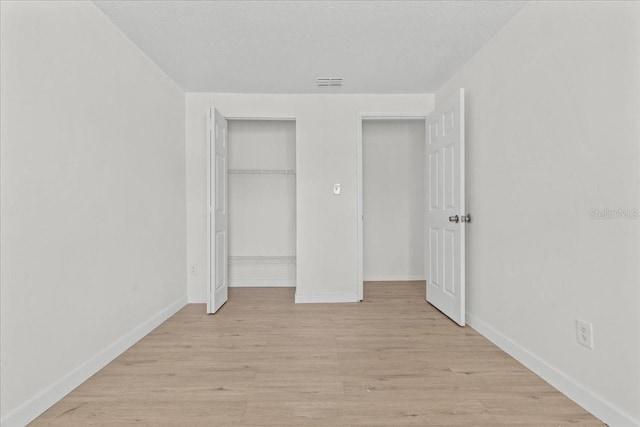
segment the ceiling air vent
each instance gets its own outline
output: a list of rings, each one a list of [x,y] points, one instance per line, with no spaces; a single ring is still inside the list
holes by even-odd
[[[343,82],[343,78],[339,78],[333,77],[331,78],[317,78],[317,86],[320,87],[337,87],[342,86]]]

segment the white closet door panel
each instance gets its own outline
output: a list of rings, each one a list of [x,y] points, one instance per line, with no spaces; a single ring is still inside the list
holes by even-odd
[[[212,181],[208,184],[209,190],[208,203],[209,219],[209,284],[207,306],[207,313],[216,313],[228,298],[228,221],[229,217],[227,168],[228,164],[228,129],[226,120],[216,109],[210,109],[211,126],[209,140],[209,176]]]
[[[444,100],[437,102],[434,110],[427,119],[427,152],[426,161],[428,166],[427,205],[425,220],[428,227],[426,231],[428,276],[426,289],[427,301],[433,305],[461,326],[465,326],[465,197],[464,186],[465,178],[464,155],[465,151],[464,126],[464,89],[460,90]]]

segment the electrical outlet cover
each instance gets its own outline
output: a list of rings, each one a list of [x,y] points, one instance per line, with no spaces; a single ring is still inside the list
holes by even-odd
[[[588,348],[593,349],[593,328],[591,323],[577,319],[576,322],[576,334],[577,342],[582,345]]]

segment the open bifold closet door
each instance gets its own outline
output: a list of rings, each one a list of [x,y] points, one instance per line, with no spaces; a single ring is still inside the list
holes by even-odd
[[[294,287],[296,283],[296,123],[294,119],[264,118],[225,118],[216,109],[210,108],[208,174],[209,279],[207,313],[214,313],[228,300],[228,287]]]
[[[207,304],[207,313],[216,313],[228,298],[228,194],[227,171],[228,149],[228,129],[226,120],[216,109],[210,109],[209,117],[208,172],[209,179],[207,196],[208,202],[209,268],[209,282]]]

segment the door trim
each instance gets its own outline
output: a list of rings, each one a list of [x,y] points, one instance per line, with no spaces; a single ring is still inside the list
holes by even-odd
[[[361,112],[357,114],[357,138],[356,153],[357,175],[357,193],[358,197],[357,212],[357,264],[356,281],[357,301],[363,301],[364,265],[364,241],[363,218],[363,138],[362,134],[363,122],[367,121],[384,120],[423,120],[426,129],[426,119],[430,113],[424,112],[388,113],[379,112],[373,113]]]

